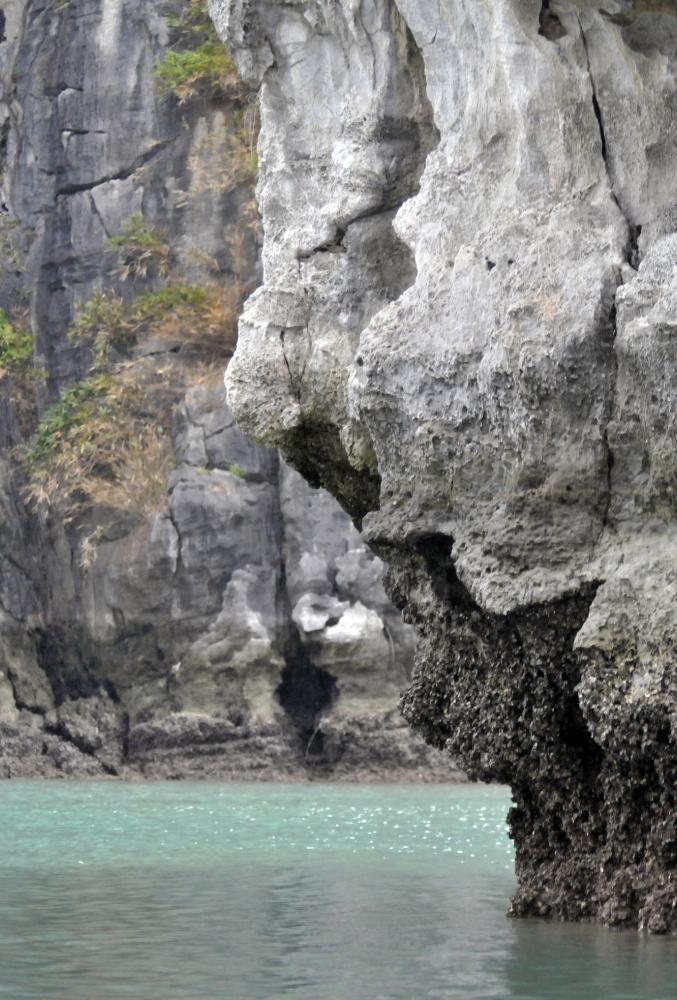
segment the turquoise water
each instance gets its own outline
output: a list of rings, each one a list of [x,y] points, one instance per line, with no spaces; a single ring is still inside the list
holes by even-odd
[[[427,998],[506,998],[536,1000],[677,1000],[677,940],[610,933],[599,928],[507,920],[504,914],[514,883],[512,852],[504,827],[509,795],[505,789],[468,786],[378,786],[5,782],[0,783],[0,1000],[282,1000],[423,1000]]]

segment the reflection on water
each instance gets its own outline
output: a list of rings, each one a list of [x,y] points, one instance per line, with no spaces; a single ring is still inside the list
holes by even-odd
[[[530,1000],[658,1000],[677,997],[677,942],[611,933],[595,928],[508,921],[503,914],[515,880],[504,821],[510,798],[505,789],[476,787],[250,786],[245,785],[34,783],[4,783],[0,789],[0,997],[20,1000],[104,1000],[121,997],[149,1000],[417,1000],[424,998],[524,998]]]
[[[597,926],[555,924],[533,921],[510,921],[511,945],[507,962],[504,967],[507,997],[528,1000],[597,1000],[673,1000],[677,995],[677,941],[672,938],[651,938],[631,932],[611,932]]]

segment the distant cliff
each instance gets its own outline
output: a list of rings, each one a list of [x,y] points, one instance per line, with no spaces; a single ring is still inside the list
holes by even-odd
[[[656,933],[677,929],[677,662],[677,102],[677,4],[672,0],[298,0],[212,0],[213,19],[245,77],[261,88],[259,203],[264,223],[264,284],[248,300],[227,378],[229,402],[244,431],[283,453],[308,479],[326,486],[363,525],[363,537],[389,562],[389,593],[417,630],[416,668],[403,704],[406,717],[436,746],[454,753],[473,778],[510,783],[515,804],[510,814],[519,883],[511,912],[642,927]]]
[[[383,563],[367,549],[349,518],[326,492],[312,489],[272,451],[253,444],[239,431],[225,402],[222,375],[235,344],[235,325],[242,300],[259,283],[259,219],[254,200],[258,94],[240,81],[199,0],[187,4],[142,0],[59,0],[51,5],[7,3],[0,52],[3,181],[0,221],[0,503],[0,775],[302,778],[309,777],[448,779],[456,774],[448,760],[409,731],[396,708],[413,663],[413,634],[383,592]]]

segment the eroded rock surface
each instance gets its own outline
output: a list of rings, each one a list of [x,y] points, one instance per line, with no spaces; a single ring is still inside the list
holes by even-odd
[[[390,564],[390,593],[418,632],[417,661],[404,713],[435,746],[448,748],[475,778],[510,783],[516,800],[510,819],[520,885],[511,912],[634,925],[658,932],[677,928],[676,844],[677,704],[675,691],[677,452],[675,447],[677,283],[677,5],[671,0],[479,0],[326,2],[322,0],[211,0],[214,21],[245,75],[262,83],[259,199],[264,221],[264,283],[244,310],[237,353],[227,373],[229,401],[245,432],[281,451],[306,476],[327,486],[363,527],[363,536]]]
[[[28,435],[9,375],[0,376],[0,776],[102,776],[449,780],[462,777],[446,756],[430,748],[405,725],[396,704],[413,664],[413,630],[404,624],[383,590],[384,563],[367,549],[347,515],[326,492],[312,489],[271,450],[255,444],[238,429],[219,378],[228,354],[221,342],[211,371],[199,367],[199,330],[185,336],[169,316],[159,334],[145,336],[120,360],[138,376],[152,433],[172,434],[176,464],[155,511],[91,503],[65,522],[55,510],[38,515],[23,502],[21,466],[12,450]],[[42,6],[8,0],[0,49],[2,196],[0,200],[0,307],[26,307],[43,376],[34,383],[39,413],[91,370],[91,350],[73,335],[73,321],[98,292],[130,303],[139,293],[163,288],[163,274],[126,272],[114,243],[125,222],[139,215],[170,248],[174,282],[228,287],[229,279],[253,288],[259,280],[258,229],[250,173],[232,170],[232,111],[227,94],[200,87],[184,102],[158,89],[155,70],[172,39],[182,0],[81,0]],[[394,171],[387,218],[365,218],[357,230],[365,264],[373,273],[372,301],[366,303],[350,269],[343,291],[353,330],[413,281],[412,255],[394,234],[384,251],[382,235],[423,159],[416,153],[405,173]],[[412,81],[411,100],[421,100],[423,133],[432,135],[424,92]],[[327,255],[343,252],[327,235]]]

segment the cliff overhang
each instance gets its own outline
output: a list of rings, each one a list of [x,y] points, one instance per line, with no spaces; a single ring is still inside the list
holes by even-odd
[[[417,667],[403,702],[405,714],[436,746],[445,746],[474,777],[510,783],[516,803],[510,819],[520,883],[511,912],[643,927],[655,932],[677,929],[675,793],[676,789],[677,485],[676,394],[677,258],[677,5],[671,0],[449,0],[434,5],[410,1],[212,0],[212,17],[244,75],[262,82],[259,199],[264,225],[264,283],[244,309],[237,352],[226,376],[230,403],[244,431],[282,452],[304,475],[334,491],[390,566],[390,591],[418,632]]]

